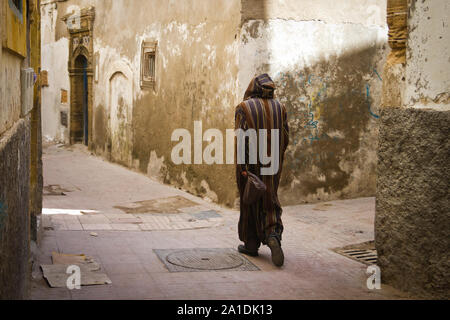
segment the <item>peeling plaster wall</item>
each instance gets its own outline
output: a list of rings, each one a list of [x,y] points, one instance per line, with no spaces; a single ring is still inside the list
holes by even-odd
[[[173,129],[186,128],[193,134],[193,122],[199,120],[203,121],[203,129],[216,128],[224,132],[228,128],[234,128],[234,108],[238,102],[237,97],[239,1],[219,1],[205,3],[204,1],[189,1],[182,4],[188,14],[182,13],[183,8],[177,9],[160,7],[162,15],[158,17],[159,22],[147,26],[134,45],[138,49],[141,41],[146,38],[158,41],[157,66],[157,81],[155,90],[135,90],[136,101],[133,112],[133,157],[135,167],[162,181],[181,187],[191,192],[231,206],[236,198],[236,188],[233,178],[233,166],[219,165],[187,165],[175,166],[171,160],[171,149],[176,144],[170,141]],[[139,65],[138,54],[134,58],[133,65]],[[136,80],[135,88],[139,86]],[[140,74],[136,69],[135,74]]]
[[[68,127],[62,126],[60,114],[62,112],[67,113],[68,121],[70,123],[69,103],[61,103],[61,90],[66,90],[69,97],[70,91],[69,75],[67,65],[69,53],[69,42],[68,38],[62,38],[56,41],[56,31],[57,19],[62,17],[58,13],[56,2],[41,6],[41,24],[42,40],[41,44],[42,56],[42,69],[48,72],[48,86],[42,88],[42,134],[44,140],[65,143],[69,143],[69,132]]]
[[[175,166],[171,160],[171,152],[174,145],[170,138],[174,129],[185,128],[193,132],[193,123],[197,120],[203,121],[203,129],[216,128],[223,131],[234,126],[234,108],[238,102],[238,61],[240,10],[240,0],[223,0],[213,1],[191,0],[187,1],[135,0],[132,5],[127,0],[103,1],[70,0],[57,3],[57,18],[53,26],[50,15],[43,17],[53,39],[46,47],[49,61],[60,59],[67,63],[66,44],[69,38],[67,28],[61,19],[71,6],[77,5],[81,8],[95,6],[96,15],[94,23],[94,44],[95,68],[93,95],[93,138],[89,148],[110,160],[138,170],[158,180],[178,186],[191,192],[233,206],[237,192],[233,176],[234,166],[218,165]],[[156,88],[140,88],[141,44],[143,40],[158,41],[156,60]],[[59,123],[59,88],[47,89],[48,114],[43,116],[51,123],[47,127],[47,135],[56,137],[62,131]],[[68,83],[67,66],[58,75],[61,79],[54,79],[58,83]],[[62,135],[67,142],[66,130]]]
[[[346,23],[368,25],[385,25],[386,17],[386,0],[337,0],[332,3],[328,0],[242,0],[242,12],[241,21],[265,19],[278,19],[298,21],[321,21],[334,24]]]
[[[407,54],[406,76],[407,80],[405,101],[407,107],[424,108],[432,108],[441,111],[450,110],[450,96],[449,92],[450,84],[450,37],[450,21],[449,23],[450,1],[438,0],[432,3],[429,1],[411,1],[411,16],[409,20],[409,34]]]
[[[239,97],[242,97],[249,82],[256,74],[268,72],[277,84],[277,97],[287,106],[291,131],[291,143],[288,149],[281,186],[280,197],[284,204],[288,204],[375,195],[376,182],[376,142],[378,130],[378,109],[380,104],[382,84],[381,71],[386,58],[387,50],[386,1],[347,1],[341,6],[330,7],[326,1],[242,1],[242,30],[240,38]]]
[[[234,182],[223,186],[223,181],[232,178],[232,166],[175,166],[171,160],[171,151],[174,144],[171,140],[172,131],[178,128],[185,128],[193,132],[193,121],[203,120],[204,131],[210,127],[224,130],[233,126],[234,107],[237,103],[237,29],[239,22],[239,1],[217,1],[213,2],[197,1],[140,1],[136,7],[129,7],[127,1],[115,1],[107,4],[96,3],[94,48],[99,58],[98,82],[95,86],[94,138],[95,150],[115,161],[126,164],[160,181],[178,186],[196,194],[207,196],[213,200],[232,205],[236,195]],[[158,41],[156,61],[156,84],[154,89],[140,89],[141,42],[145,40]],[[124,72],[122,88],[128,88],[120,94],[112,91],[111,78],[114,69],[129,69],[129,76]],[[121,98],[132,96],[132,106],[127,105],[126,125],[113,111],[115,104],[120,105]],[[121,150],[130,155],[115,156],[115,149]],[[117,61],[121,62],[123,68],[110,68]],[[132,23],[127,17],[133,16]]]
[[[69,47],[68,39],[64,38],[56,42],[48,45],[44,45],[42,49],[43,53],[42,60],[42,69],[48,71],[48,75],[49,87],[42,87],[42,117],[44,120],[42,124],[43,128],[43,139],[47,141],[51,141],[63,143],[69,143],[69,132],[68,127],[62,126],[60,113],[64,111],[70,124],[69,100],[66,104],[61,102],[61,90],[67,91],[67,95],[70,96],[70,89],[69,76],[67,66]]]
[[[234,126],[234,108],[240,101],[251,78],[258,73],[269,72],[279,86],[278,94],[289,110],[293,144],[289,150],[280,194],[284,204],[372,195],[375,191],[375,177],[376,157],[374,148],[377,132],[378,107],[382,82],[379,72],[385,60],[387,30],[385,21],[386,0],[346,1],[340,6],[332,7],[325,1],[316,1],[242,0],[205,2],[200,0],[180,1],[134,1],[131,7],[127,1],[70,0],[57,3],[58,17],[50,33],[54,35],[53,56],[63,56],[63,44],[68,38],[67,28],[60,19],[71,5],[95,6],[94,39],[95,70],[92,150],[108,159],[136,169],[154,178],[231,206],[235,203],[237,194],[232,165],[174,165],[171,160],[171,150],[176,143],[170,141],[173,129],[186,128],[193,134],[193,121],[203,120],[203,129],[216,128],[223,131]],[[155,89],[140,87],[141,44],[143,40],[158,41]],[[68,83],[68,74],[60,74],[64,79],[59,83]],[[58,89],[50,99],[56,100]],[[121,89],[116,91],[119,78]]]

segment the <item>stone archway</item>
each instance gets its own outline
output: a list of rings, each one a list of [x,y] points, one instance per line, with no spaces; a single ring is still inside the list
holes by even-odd
[[[68,30],[70,35],[69,52],[69,61],[68,65],[70,81],[70,144],[81,143],[90,146],[92,141],[92,133],[93,123],[92,119],[93,105],[93,71],[94,67],[93,60],[93,28],[95,16],[95,9],[91,7],[86,9],[81,10],[79,18],[80,23],[78,26],[68,25]],[[74,18],[68,15],[62,19],[67,22],[69,18]]]

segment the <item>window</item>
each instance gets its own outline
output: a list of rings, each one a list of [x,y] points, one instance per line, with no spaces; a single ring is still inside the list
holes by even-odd
[[[26,0],[1,0],[1,6],[5,9],[0,19],[1,29],[5,22],[7,26],[8,32],[4,33],[3,42],[3,46],[7,48],[21,56],[25,58],[27,55],[27,39],[26,6]]]
[[[155,53],[153,52],[146,52],[144,55],[144,80],[149,81],[154,81],[155,75]]]
[[[157,41],[145,41],[142,43],[141,66],[141,87],[150,87],[154,88],[156,81],[156,55]]]
[[[12,2],[19,11],[21,11],[22,1],[23,0],[12,0]]]
[[[23,11],[23,0],[9,0],[9,5],[11,9],[14,13],[21,21],[22,23]]]

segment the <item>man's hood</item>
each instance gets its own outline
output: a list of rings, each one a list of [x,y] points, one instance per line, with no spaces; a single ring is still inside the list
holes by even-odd
[[[263,74],[254,78],[250,83],[249,87],[245,93],[244,100],[247,100],[253,98],[272,99],[274,98],[275,84],[268,74]]]

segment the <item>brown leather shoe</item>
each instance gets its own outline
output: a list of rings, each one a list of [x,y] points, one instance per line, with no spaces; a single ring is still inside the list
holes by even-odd
[[[281,247],[281,244],[277,237],[273,236],[270,236],[267,243],[271,251],[272,255],[272,262],[273,262],[275,266],[279,267],[283,266],[284,262],[284,255],[283,251]]]
[[[250,256],[255,257],[259,256],[258,251],[251,251],[247,249],[244,245],[239,245],[238,247],[238,251],[243,254]]]

